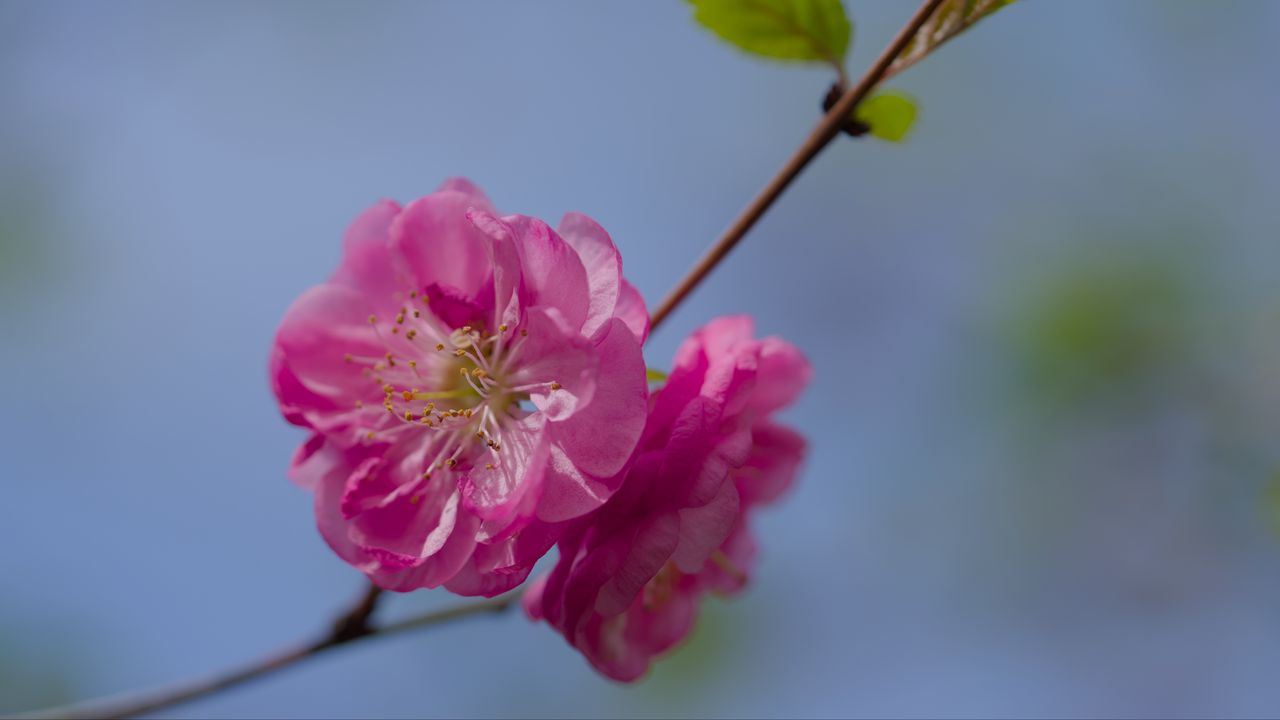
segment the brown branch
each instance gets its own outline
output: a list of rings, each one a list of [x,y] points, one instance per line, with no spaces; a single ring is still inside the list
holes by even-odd
[[[215,676],[181,683],[149,692],[120,697],[95,700],[13,716],[13,720],[95,719],[112,720],[143,715],[211,695],[268,675],[314,657],[330,649],[360,641],[367,638],[385,637],[413,630],[442,624],[472,616],[503,612],[515,604],[518,594],[454,606],[383,626],[351,625],[351,620],[362,612],[366,624],[381,590],[368,590],[355,607],[336,622],[333,630],[320,640],[281,652]],[[344,628],[361,627],[362,631],[355,634],[341,632]]]
[[[945,0],[925,0],[910,20],[857,83],[843,94],[779,171],[673,290],[667,296],[652,314],[651,328],[656,329],[671,313],[741,240],[803,170],[831,141],[840,131],[842,122],[852,113],[855,106],[873,90],[898,56],[933,12]]]

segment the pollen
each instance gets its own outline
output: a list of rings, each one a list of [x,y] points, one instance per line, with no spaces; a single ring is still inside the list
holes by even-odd
[[[435,347],[436,351],[442,351],[445,349],[445,345],[442,343],[437,343]]]
[[[559,390],[563,387],[560,383],[556,382],[551,382],[550,385],[550,389],[554,391],[555,390]]]

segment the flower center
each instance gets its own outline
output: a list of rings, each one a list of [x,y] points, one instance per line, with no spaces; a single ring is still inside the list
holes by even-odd
[[[390,321],[371,315],[368,321],[385,353],[379,358],[347,354],[344,361],[362,366],[362,373],[382,391],[384,412],[364,437],[370,442],[389,440],[392,435],[409,432],[431,446],[422,476],[429,478],[432,472],[452,469],[463,463],[492,470],[501,464],[503,427],[529,414],[521,405],[531,391],[559,390],[560,384],[554,381],[515,385],[509,382],[529,334],[526,328],[514,329],[503,323],[492,334],[471,325],[450,329],[428,309],[428,296],[414,292]],[[359,401],[356,408],[373,413],[379,412]]]

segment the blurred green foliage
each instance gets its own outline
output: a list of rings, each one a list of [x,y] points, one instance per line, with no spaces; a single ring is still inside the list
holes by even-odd
[[[1186,274],[1179,264],[1152,257],[1117,258],[1113,256],[1063,269],[1029,294],[1016,309],[1012,330],[1013,349],[1023,378],[1022,390],[1052,406],[1102,399],[1131,391],[1162,375],[1185,356],[1196,332],[1192,298]]]
[[[0,635],[0,715],[30,710],[34,708],[65,704],[73,699],[75,692],[75,684],[68,669],[71,664],[67,659],[53,656],[47,648],[37,648],[29,641],[20,641],[11,634],[4,633]]]
[[[912,127],[917,117],[917,107],[915,101],[908,95],[894,91],[886,91],[872,95],[857,106],[854,112],[855,119],[869,126],[871,135],[892,142],[902,142]]]
[[[656,661],[648,677],[637,687],[653,708],[672,710],[689,707],[692,701],[705,696],[712,691],[713,680],[725,669],[733,666],[733,656],[737,650],[734,642],[738,629],[739,608],[731,606],[721,599],[712,597],[702,603],[697,620],[689,637],[681,644]]]
[[[850,44],[852,27],[839,0],[688,0],[694,8],[695,20],[728,42],[752,54],[779,60],[822,62],[842,66]]]

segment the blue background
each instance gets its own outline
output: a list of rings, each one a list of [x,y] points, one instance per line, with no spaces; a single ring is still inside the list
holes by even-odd
[[[650,365],[664,366],[682,336],[716,314],[747,312],[809,353],[818,374],[808,394],[786,417],[813,442],[803,483],[758,525],[765,556],[746,595],[708,606],[695,639],[636,687],[607,683],[548,629],[513,614],[347,648],[268,680],[173,712],[180,717],[450,716],[1273,715],[1280,710],[1280,263],[1277,144],[1280,7],[1272,3],[1020,2],[891,83],[919,98],[922,117],[906,145],[842,139],[824,153],[646,348]],[[414,199],[456,173],[480,183],[501,209],[555,219],[572,209],[599,219],[623,251],[627,273],[653,305],[763,184],[815,123],[830,71],[752,60],[695,26],[684,3],[82,3],[0,2],[0,712],[145,687],[216,670],[312,635],[360,590],[362,579],[329,552],[313,528],[309,498],[282,475],[300,434],[278,418],[264,370],[275,325],[293,298],[332,271],[345,225],[378,198]],[[847,2],[856,25],[850,72],[858,75],[908,16],[914,4]],[[451,601],[442,591],[392,597],[382,616],[401,617]]]

